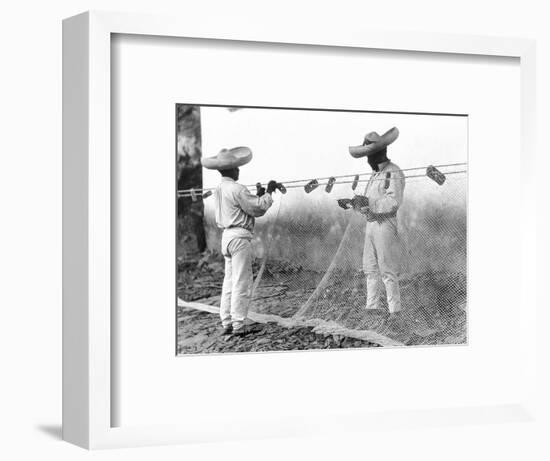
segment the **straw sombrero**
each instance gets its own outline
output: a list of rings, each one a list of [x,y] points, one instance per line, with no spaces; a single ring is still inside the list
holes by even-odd
[[[223,149],[216,155],[202,159],[202,166],[208,169],[225,170],[239,167],[250,162],[252,158],[252,152],[250,148],[242,146],[229,149]]]
[[[350,146],[349,149],[350,154],[355,158],[360,158],[366,156],[370,156],[378,152],[396,140],[399,135],[399,131],[395,126],[381,136],[376,132],[371,132],[365,135],[363,144],[359,146]]]

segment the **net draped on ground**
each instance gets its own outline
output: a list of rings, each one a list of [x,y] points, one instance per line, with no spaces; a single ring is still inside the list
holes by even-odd
[[[449,174],[444,184],[440,186],[426,176],[407,179],[403,203],[398,212],[398,228],[401,241],[402,266],[399,278],[404,316],[398,325],[389,324],[383,318],[366,310],[366,280],[362,268],[362,260],[366,220],[359,212],[338,208],[337,199],[351,197],[364,191],[364,181],[353,191],[350,184],[335,184],[329,194],[322,185],[307,195],[302,188],[289,188],[285,195],[277,193],[273,207],[257,222],[253,244],[257,260],[255,264],[256,282],[250,310],[298,320],[319,319],[334,322],[349,329],[372,330],[406,344],[464,344],[467,340],[466,304],[467,290],[467,177],[465,173]],[[211,249],[219,245],[219,232],[213,223],[212,202],[205,199],[208,238]]]

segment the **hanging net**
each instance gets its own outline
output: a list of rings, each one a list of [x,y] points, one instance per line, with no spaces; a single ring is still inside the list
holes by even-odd
[[[254,270],[256,277],[250,311],[305,322],[315,319],[333,323],[352,330],[371,330],[406,345],[429,344],[464,344],[467,340],[466,304],[467,292],[467,174],[463,166],[440,168],[446,175],[445,183],[439,185],[420,171],[404,172],[407,176],[403,202],[397,216],[402,258],[399,280],[403,310],[397,320],[387,319],[383,312],[366,310],[366,279],[362,265],[366,220],[365,216],[353,210],[344,210],[337,205],[337,199],[363,194],[368,176],[364,176],[354,192],[349,181],[337,181],[330,192],[326,192],[326,180],[308,194],[303,187],[307,181],[287,186],[287,194],[276,193],[275,203],[265,216],[257,221],[253,243],[256,256]],[[205,198],[206,218],[210,247],[219,246],[219,236],[209,204]],[[381,306],[388,308],[383,289]]]

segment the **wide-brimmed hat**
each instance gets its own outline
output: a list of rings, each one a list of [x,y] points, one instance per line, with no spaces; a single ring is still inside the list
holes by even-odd
[[[252,158],[252,152],[250,148],[242,146],[229,149],[222,149],[217,155],[210,157],[202,158],[202,166],[208,169],[225,170],[239,167],[250,162]]]
[[[360,158],[366,156],[370,156],[378,152],[386,147],[397,139],[399,135],[399,131],[395,126],[381,136],[376,132],[371,132],[365,135],[363,144],[359,146],[350,146],[349,149],[350,154],[355,158]]]

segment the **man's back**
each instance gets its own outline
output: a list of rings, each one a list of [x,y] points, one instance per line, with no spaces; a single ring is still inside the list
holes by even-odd
[[[263,216],[272,203],[271,195],[266,194],[261,197],[251,194],[245,186],[238,183],[233,179],[224,176],[216,190],[216,205],[215,216],[218,227],[226,229],[236,227],[241,227],[253,233],[255,217]]]

